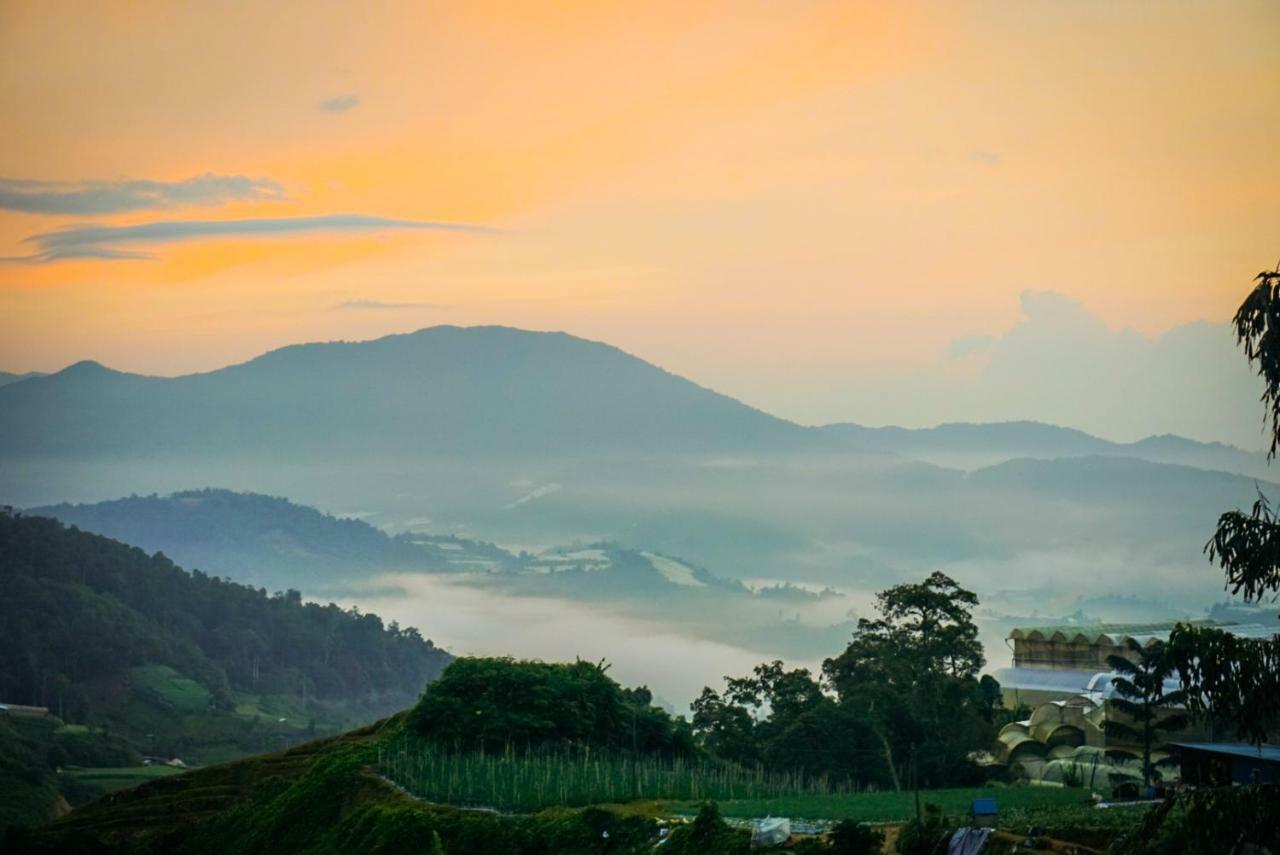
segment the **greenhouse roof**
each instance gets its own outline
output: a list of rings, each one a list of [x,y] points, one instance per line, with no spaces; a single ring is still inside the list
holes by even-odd
[[[1097,644],[1122,645],[1131,639],[1145,646],[1157,641],[1166,641],[1174,627],[1180,621],[1168,621],[1163,623],[1131,624],[1064,624],[1012,629],[1008,637],[1012,640],[1051,641]],[[1280,626],[1257,624],[1244,624],[1222,623],[1207,620],[1181,621],[1189,626],[1218,628],[1237,636],[1248,638],[1267,638],[1280,633]]]
[[[1265,745],[1257,746],[1246,743],[1189,743],[1174,743],[1179,747],[1198,751],[1244,757],[1251,759],[1259,759],[1270,762],[1280,762],[1280,746],[1274,745]]]

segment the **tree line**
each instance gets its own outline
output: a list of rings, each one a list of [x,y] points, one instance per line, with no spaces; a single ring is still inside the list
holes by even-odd
[[[921,582],[895,586],[877,595],[877,617],[861,619],[845,651],[824,661],[820,676],[805,669],[786,669],[781,661],[761,664],[748,676],[727,679],[723,691],[706,688],[692,706],[694,732],[710,753],[740,764],[795,770],[882,788],[961,786],[984,780],[972,755],[987,748],[1010,713],[1001,706],[998,682],[988,676],[977,676],[985,661],[971,613],[978,597],[939,571]]]
[[[142,550],[41,517],[28,517],[7,508],[0,516],[0,639],[0,700],[46,706],[74,722],[89,714],[90,683],[139,665],[166,664],[207,687],[217,708],[231,709],[235,692],[297,696],[304,701],[372,700],[389,712],[411,703],[419,688],[440,673],[451,658],[415,629],[384,624],[378,616],[336,606],[305,603],[295,589],[275,594],[201,573],[182,570],[161,553],[149,555]]]

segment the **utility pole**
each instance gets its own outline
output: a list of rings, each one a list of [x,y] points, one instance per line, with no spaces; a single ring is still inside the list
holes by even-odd
[[[911,770],[912,786],[914,793],[915,813],[917,821],[920,821],[921,815],[920,796],[918,782],[918,773],[916,749],[913,745],[911,755]]]
[[[639,799],[639,777],[636,728],[637,726],[637,710],[633,703],[631,710],[632,716],[632,757],[631,759],[633,771],[633,797]]]

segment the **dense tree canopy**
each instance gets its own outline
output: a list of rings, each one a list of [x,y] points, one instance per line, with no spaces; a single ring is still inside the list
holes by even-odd
[[[43,518],[0,512],[0,638],[0,700],[53,707],[75,721],[86,713],[85,685],[136,666],[165,664],[204,685],[217,705],[230,706],[234,690],[263,694],[294,694],[301,698],[336,702],[364,698],[389,712],[409,704],[425,683],[440,673],[450,657],[413,629],[384,624],[378,616],[303,601],[297,590],[269,596],[266,591],[183,570],[165,558]]]
[[[424,737],[468,749],[495,750],[579,746],[681,755],[693,752],[693,741],[687,724],[652,705],[652,694],[645,688],[625,689],[608,676],[606,665],[578,660],[573,663],[549,663],[501,658],[465,658],[456,659],[436,682],[431,684],[410,716],[410,724]]]
[[[964,783],[977,773],[968,755],[987,746],[994,737],[998,687],[991,678],[976,679],[985,660],[971,613],[978,599],[943,573],[934,573],[921,583],[898,585],[877,595],[877,618],[861,620],[845,652],[825,661],[821,682],[805,669],[787,670],[781,662],[761,664],[750,677],[728,678],[723,693],[706,687],[692,706],[694,729],[706,750],[731,761],[833,776],[867,785],[900,787],[913,781],[934,786]]]
[[[844,706],[858,710],[880,742],[887,771],[895,786],[901,786],[908,770],[920,781],[937,786],[971,777],[975,771],[966,756],[993,740],[992,709],[996,699],[976,677],[985,660],[970,610],[979,603],[976,596],[939,571],[920,583],[899,585],[878,594],[879,619],[861,619],[852,641],[841,655],[824,662],[824,675]]]

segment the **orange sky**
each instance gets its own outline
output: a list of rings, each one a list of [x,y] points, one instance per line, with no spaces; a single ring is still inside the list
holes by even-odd
[[[489,227],[497,232],[338,228],[104,245],[147,255],[146,259],[26,259],[0,264],[0,369],[53,370],[85,357],[127,370],[167,374],[211,368],[295,341],[370,337],[440,323],[498,323],[602,338],[701,382],[797,419],[877,418],[874,400],[837,390],[912,372],[965,374],[945,353],[955,338],[1002,334],[1018,321],[1023,290],[1056,290],[1110,326],[1154,336],[1186,321],[1227,318],[1255,272],[1280,258],[1280,5],[1273,3],[802,3],[114,4],[0,3],[0,179],[54,182],[182,181],[207,174],[261,179],[279,191],[228,200],[179,200],[125,211],[40,213],[16,203],[0,210],[0,257],[39,257],[42,244],[25,239],[70,227],[352,215]],[[346,97],[348,110],[321,108]]]

